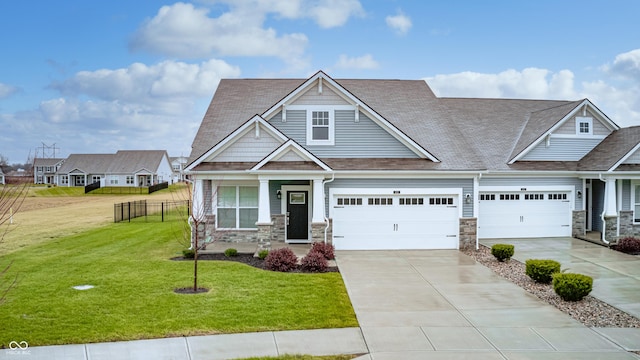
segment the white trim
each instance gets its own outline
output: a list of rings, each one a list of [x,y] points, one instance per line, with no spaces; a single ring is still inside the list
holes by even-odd
[[[331,171],[331,168],[297,143],[293,140],[289,140],[283,144],[262,160],[252,168],[251,167],[250,171],[257,171],[266,164],[271,161],[277,160],[279,158],[289,151],[294,151],[301,157],[306,158],[310,161],[312,161],[326,171]]]
[[[307,191],[307,202],[308,224],[308,237],[306,242],[311,242],[312,219],[313,199],[312,192],[313,194],[312,185],[282,185],[280,189],[281,191],[281,214],[285,215],[285,243],[304,243],[306,240],[299,239],[295,239],[289,240],[288,238],[286,221],[287,209],[288,192],[303,191]]]
[[[609,172],[613,171],[622,164],[637,151],[640,151],[640,141],[633,149],[628,152],[617,162],[607,171]]]
[[[528,146],[511,159],[508,163],[510,165],[516,162],[522,158],[540,143],[545,140],[546,136],[550,135],[563,125],[584,108],[588,108],[596,115],[601,123],[611,131],[619,130],[619,126],[612,121],[604,114],[595,107],[588,99],[585,99],[571,111],[556,123],[548,130],[542,134]]]
[[[258,115],[256,115],[228,135],[216,145],[192,162],[189,166],[185,168],[185,172],[191,171],[194,168],[204,160],[212,156],[217,156],[243,136],[250,131],[253,124],[257,126],[264,126],[264,129],[276,139],[280,139],[284,144],[289,138],[276,128]],[[255,131],[258,135],[258,130]]]
[[[577,116],[575,117],[575,121],[576,135],[579,136],[592,136],[593,134],[593,118],[591,117],[587,117],[583,115],[584,116]],[[587,124],[588,128],[588,132],[585,133],[581,132],[581,124],[583,123]],[[584,114],[584,109],[583,112]]]
[[[422,157],[427,158],[434,162],[441,162],[438,159],[421,146],[406,135],[395,126],[380,115],[371,108],[354,96],[322,71],[318,71],[317,73],[308,79],[288,95],[263,113],[262,117],[268,120],[272,117],[280,110],[282,105],[292,103],[296,98],[300,96],[318,79],[323,78],[323,86],[328,86],[348,102],[354,105],[358,104],[360,109],[397,139],[407,146],[418,155]],[[290,109],[290,105],[286,106]]]
[[[586,138],[591,139],[599,139],[603,140],[608,136],[606,135],[585,135],[587,134],[580,135],[560,134],[550,134],[549,137],[553,139],[558,139],[562,138],[567,139],[582,139]]]
[[[640,222],[636,222],[635,219],[638,218],[640,219],[640,215],[636,215],[636,207],[635,194],[636,196],[635,190],[636,186],[640,186],[640,180],[632,180],[630,183],[631,188],[630,191],[630,195],[631,197],[630,202],[630,206],[632,213],[632,223],[638,225],[636,224],[640,224]]]

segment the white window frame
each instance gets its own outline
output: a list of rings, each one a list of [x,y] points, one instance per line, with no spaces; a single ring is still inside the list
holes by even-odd
[[[129,185],[134,185],[135,183],[135,177],[132,175],[127,175],[126,178],[126,184]]]
[[[257,225],[253,227],[247,228],[240,228],[240,209],[256,209],[258,212],[259,187],[251,185],[221,185],[217,187],[215,195],[213,201],[215,207],[216,217],[216,229],[229,230],[257,230]],[[232,207],[223,207],[218,205],[218,192],[221,187],[231,187],[235,188],[235,205]],[[249,187],[258,189],[256,202],[256,206],[249,207],[240,205],[240,187]],[[232,209],[233,207],[235,210],[235,226],[231,228],[227,227],[219,227],[219,216],[218,211],[221,209]]]
[[[334,145],[335,141],[335,110],[328,107],[315,107],[307,109],[306,115],[306,141],[307,145]],[[328,125],[325,126],[328,128],[328,138],[319,140],[313,138],[313,129],[319,125],[313,125],[313,112],[328,112]]]
[[[576,125],[576,134],[579,135],[585,136],[586,135],[593,135],[593,118],[591,117],[576,117],[575,123]],[[588,127],[589,132],[581,132],[581,125],[586,123]]]
[[[118,185],[119,181],[119,176],[115,175],[110,175],[109,180],[109,184],[112,185]]]
[[[636,221],[636,220],[640,220],[640,214],[637,214],[636,211],[637,206],[640,206],[640,202],[636,202],[636,187],[640,187],[640,181],[631,181],[631,194],[630,205],[631,209],[633,212],[633,223],[636,224],[640,224],[640,221]]]

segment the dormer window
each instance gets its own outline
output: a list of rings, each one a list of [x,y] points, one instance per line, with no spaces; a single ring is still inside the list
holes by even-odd
[[[593,119],[590,117],[576,117],[576,134],[579,135],[592,135],[593,133]]]
[[[307,112],[307,145],[334,145],[334,111],[329,109],[309,109]]]

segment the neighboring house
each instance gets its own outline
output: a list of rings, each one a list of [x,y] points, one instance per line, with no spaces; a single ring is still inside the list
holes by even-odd
[[[0,168],[0,184],[5,184],[5,179],[4,174],[1,167]]]
[[[55,174],[62,165],[66,159],[60,158],[34,158],[34,184],[57,184],[57,178]]]
[[[171,157],[170,159],[173,172],[172,181],[173,183],[187,180],[184,170],[188,162],[188,158],[183,156],[177,157]]]
[[[170,181],[172,177],[172,170],[166,150],[121,150],[114,154],[71,154],[57,172],[58,186],[83,186],[100,181],[102,186],[147,186]]]
[[[587,99],[572,101],[447,98],[437,98],[425,81],[333,79],[321,71],[307,79],[222,79],[193,142],[188,172],[194,182],[194,215],[206,218],[206,231],[224,240],[307,242],[328,240],[338,249],[450,249],[477,245],[477,238],[517,238],[583,236],[589,231],[600,231],[605,241],[627,234],[640,235],[640,127],[621,128]]]

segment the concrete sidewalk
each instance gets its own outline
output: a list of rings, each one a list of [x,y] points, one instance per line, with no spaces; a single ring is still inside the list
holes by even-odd
[[[0,350],[0,359],[59,360],[201,360],[232,359],[263,356],[276,356],[286,354],[330,355],[335,354],[362,354],[368,352],[360,328],[333,329],[250,333],[186,337],[89,344],[34,347],[23,350]]]

